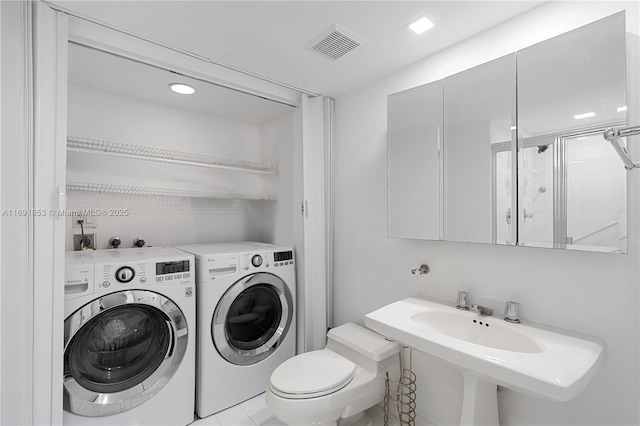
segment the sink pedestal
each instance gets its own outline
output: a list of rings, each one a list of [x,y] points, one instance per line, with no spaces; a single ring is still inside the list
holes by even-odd
[[[464,385],[463,396],[463,400],[460,424],[462,426],[475,426],[479,425],[494,426],[499,426],[497,400],[497,385],[487,380],[476,373],[465,370],[461,370]]]

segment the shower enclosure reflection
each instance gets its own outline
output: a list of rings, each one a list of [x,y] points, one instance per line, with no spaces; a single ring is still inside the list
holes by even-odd
[[[626,186],[626,172],[615,152],[606,144],[602,144],[602,131],[593,130],[552,138],[537,138],[522,141],[519,153],[519,176],[521,181],[519,197],[521,201],[518,245],[525,246],[567,248],[596,251],[626,252],[627,241]],[[499,150],[496,154],[496,176],[505,176],[504,169],[510,168],[510,158]],[[505,230],[511,221],[510,209],[500,221],[505,224],[497,230]],[[504,178],[497,178],[497,182],[505,182]]]
[[[625,126],[626,122],[626,81],[625,14],[621,12],[517,52],[518,70],[518,218],[518,245],[613,252],[627,252],[627,216],[626,195],[627,177],[624,165],[610,144],[602,138],[605,128]]]

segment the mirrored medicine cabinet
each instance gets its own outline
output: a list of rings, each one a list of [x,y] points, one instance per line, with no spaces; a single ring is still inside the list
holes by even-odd
[[[443,79],[388,96],[388,236],[393,237],[624,253],[627,249],[627,171],[613,148],[602,136],[605,128],[626,126],[626,70],[625,15],[621,12],[569,32]]]

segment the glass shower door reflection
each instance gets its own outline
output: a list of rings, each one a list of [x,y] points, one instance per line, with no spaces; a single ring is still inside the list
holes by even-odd
[[[554,247],[554,141],[543,141],[520,149],[519,153],[520,159],[519,182],[519,205],[518,244],[522,246]]]
[[[615,152],[602,136],[604,127],[567,134],[522,141],[518,153],[519,158],[518,245],[622,253],[627,252],[626,172]]]
[[[495,145],[493,161],[494,180],[493,184],[494,204],[494,228],[493,243],[497,244],[514,245],[514,230],[516,225],[517,219],[514,209],[513,199],[512,195],[513,191],[513,179],[512,154],[509,143]]]
[[[570,137],[564,139],[566,154],[566,184],[567,190],[566,205],[567,223],[566,227],[569,244],[582,249],[599,251],[626,252],[627,244],[626,171],[611,146],[603,140],[601,132],[597,132]]]

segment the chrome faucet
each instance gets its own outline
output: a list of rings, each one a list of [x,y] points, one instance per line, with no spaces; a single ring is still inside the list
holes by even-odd
[[[473,309],[478,311],[480,315],[485,316],[491,316],[493,313],[493,309],[479,305],[475,304],[474,304],[470,307]]]

